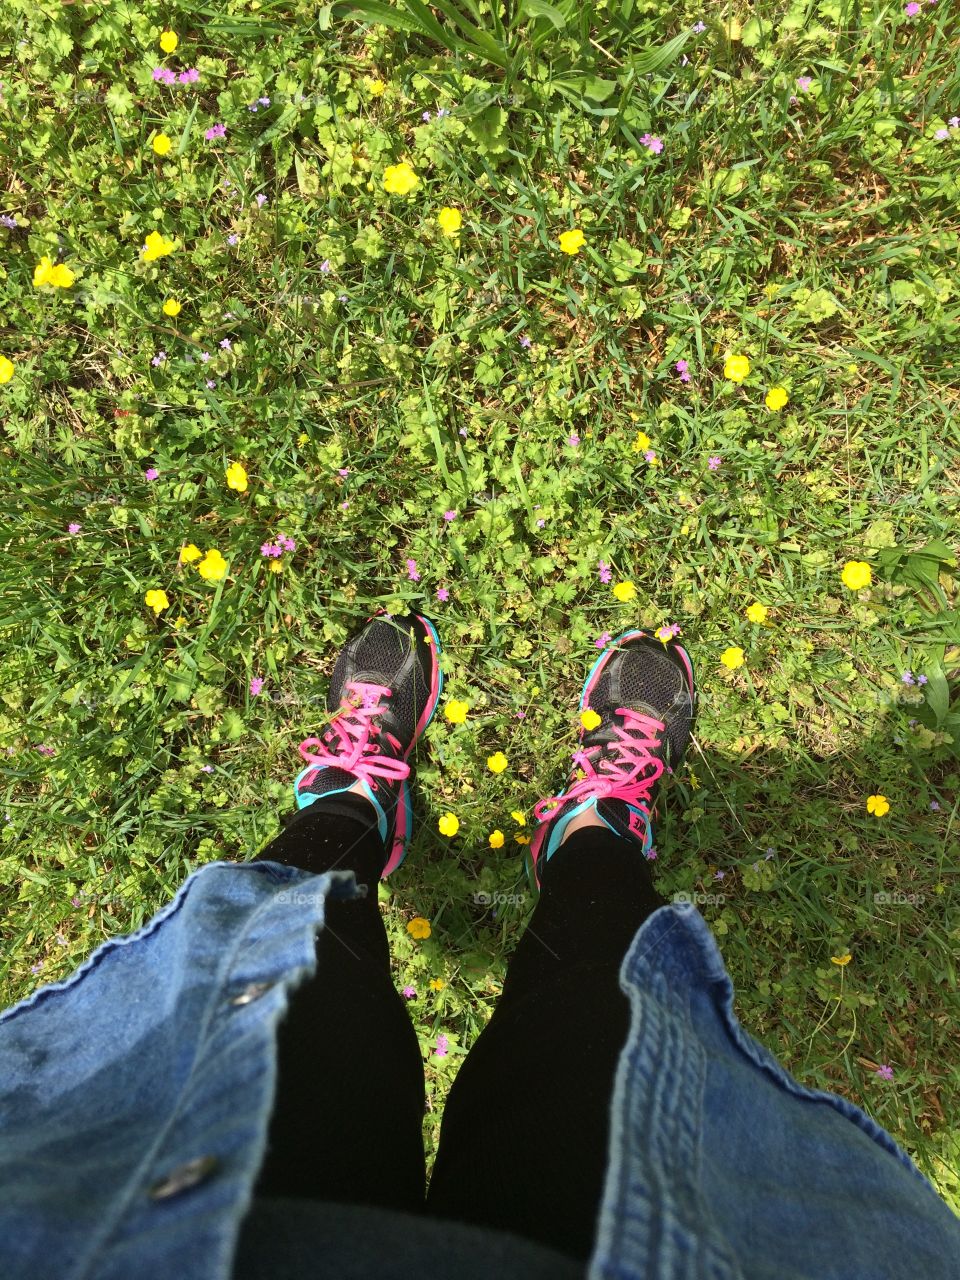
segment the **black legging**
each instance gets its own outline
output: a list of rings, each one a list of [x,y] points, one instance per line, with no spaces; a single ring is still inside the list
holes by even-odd
[[[326,902],[326,926],[317,938],[318,973],[295,991],[278,1030],[278,1086],[266,1153],[254,1196],[291,1196],[380,1206],[428,1214],[517,1233],[586,1262],[591,1255],[607,1160],[610,1097],[617,1063],[629,1027],[629,1002],[619,987],[618,972],[625,952],[643,919],[666,902],[655,889],[640,847],[596,827],[576,832],[550,859],[534,914],[512,956],[496,1010],[461,1065],[445,1105],[439,1146],[426,1200],[422,1128],[426,1092],[420,1046],[404,1002],[391,977],[388,944],[376,890],[385,855],[366,800],[344,794],[295,813],[284,831],[257,856],[310,870],[352,869],[369,888],[365,900]],[[333,1101],[323,1108],[310,1103],[321,1096]]]

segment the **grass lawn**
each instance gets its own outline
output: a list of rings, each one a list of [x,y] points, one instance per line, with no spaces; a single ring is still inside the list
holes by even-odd
[[[960,14],[948,0],[734,0],[729,4],[522,2],[503,14],[473,0],[320,5],[300,0],[232,0],[196,5],[6,0],[0,20],[0,358],[0,626],[0,1004],[69,975],[101,941],[141,926],[202,862],[248,859],[278,832],[301,761],[296,744],[322,727],[327,683],[338,649],[376,608],[427,612],[444,644],[444,697],[469,705],[461,724],[438,712],[421,745],[417,835],[404,865],[380,890],[400,988],[409,986],[429,1084],[425,1136],[432,1159],[445,1090],[490,1012],[535,899],[525,859],[536,801],[559,790],[576,743],[579,689],[608,632],[678,624],[702,689],[694,744],[661,800],[656,869],[662,892],[696,894],[738,989],[738,1016],[804,1084],[844,1094],[884,1124],[960,1210],[960,1062],[957,1008],[960,674],[960,286]]]

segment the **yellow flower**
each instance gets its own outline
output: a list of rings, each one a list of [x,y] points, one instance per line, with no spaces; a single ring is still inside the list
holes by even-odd
[[[146,592],[145,599],[146,606],[153,609],[157,616],[164,609],[169,608],[169,601],[167,595],[163,590],[154,589]]]
[[[454,836],[459,829],[459,820],[454,814],[449,812],[440,817],[438,824],[439,829],[441,833],[447,836]]]
[[[849,963],[852,957],[848,952],[841,956],[832,956],[831,959],[832,963],[842,967]]]
[[[169,54],[175,51],[178,45],[178,37],[176,33],[168,29],[162,32],[159,38],[159,43],[161,48],[164,52]]]
[[[197,546],[191,543],[182,548],[180,555],[180,561],[183,563],[190,563],[201,558],[203,554]]]
[[[386,88],[386,84],[380,79],[375,79],[368,82],[368,89],[371,95],[375,96],[379,96],[383,94]]]
[[[489,835],[489,844],[491,848],[496,849],[501,848],[504,843],[504,834],[498,828]]]
[[[230,463],[226,470],[226,478],[228,487],[242,493],[246,491],[248,486],[248,474],[240,462]]]
[[[869,564],[865,562],[849,561],[844,564],[841,575],[842,581],[850,590],[859,590],[870,586],[872,582],[872,572]]]
[[[561,251],[571,255],[576,254],[586,241],[583,232],[578,228],[563,232],[559,236],[558,241]]]
[[[178,315],[182,308],[182,304],[177,300],[170,298],[163,303],[162,310],[165,315],[173,317]]]
[[[449,207],[443,207],[437,216],[437,220],[442,232],[446,236],[457,236],[462,226],[462,215],[458,209]]]
[[[0,356],[0,384],[4,384],[10,381],[14,375],[14,363],[4,356]]]
[[[511,812],[511,816],[518,825],[523,826],[527,825],[524,813],[521,811],[517,810]]]
[[[283,565],[281,561],[273,558],[269,563],[268,567],[268,571],[278,574],[283,572]]]
[[[154,152],[161,156],[167,155],[170,151],[172,146],[172,142],[168,135],[164,133],[159,133],[153,138],[152,145]]]
[[[754,623],[763,624],[766,620],[769,612],[767,607],[759,603],[752,603],[745,611],[747,619]]]
[[[772,300],[779,291],[781,286],[777,284],[769,284],[765,286],[763,291],[768,300]]]
[[[456,724],[464,722],[469,710],[469,705],[465,702],[454,699],[450,699],[445,706],[445,715],[449,722]]]
[[[637,453],[644,452],[651,447],[651,440],[644,432],[638,431],[632,446],[632,450]]]
[[[180,614],[173,624],[175,630],[179,630],[188,625],[187,618]]]
[[[207,552],[205,558],[198,564],[198,571],[205,580],[212,581],[218,581],[226,575],[227,564],[218,550],[212,549]]]
[[[440,978],[430,979],[429,985],[432,990],[439,992],[446,985],[444,980]]]
[[[784,407],[787,403],[789,398],[786,389],[779,386],[770,389],[765,398],[765,403],[768,409],[775,411]]]
[[[491,772],[498,774],[503,772],[508,767],[508,761],[505,755],[500,751],[498,751],[487,758],[487,765]]]
[[[530,843],[531,837],[520,835],[519,833],[514,835],[515,840],[517,844],[525,845]]]
[[[601,718],[593,709],[588,709],[581,712],[580,719],[583,728],[589,731],[595,729],[601,722]]]
[[[744,650],[739,647],[728,647],[720,657],[720,661],[727,667],[732,670],[740,667],[744,665],[745,657]]]
[[[636,595],[636,589],[633,583],[629,581],[624,581],[616,584],[613,588],[613,593],[618,600],[622,602],[627,602],[633,599]]]
[[[413,938],[417,940],[422,940],[428,938],[431,934],[432,930],[429,921],[422,917],[418,916],[409,921],[406,928]]]
[[[304,432],[298,436],[297,441],[298,446],[302,446],[309,442],[309,438],[308,434]]]
[[[35,288],[44,285],[62,288],[68,288],[74,283],[75,275],[69,268],[62,264],[54,265],[50,257],[44,255],[34,269],[33,284]]]
[[[880,793],[867,797],[866,805],[868,812],[878,817],[885,815],[890,810],[890,805],[888,799]]]
[[[154,231],[146,235],[145,246],[142,252],[142,257],[145,262],[150,262],[172,253],[175,247],[175,242],[165,239],[159,231]]]
[[[384,174],[383,184],[386,191],[392,194],[405,195],[414,189],[419,183],[419,179],[410,165],[406,161],[387,167]]]
[[[732,354],[727,357],[724,367],[724,377],[737,383],[742,382],[748,375],[750,371],[750,361],[745,355]]]

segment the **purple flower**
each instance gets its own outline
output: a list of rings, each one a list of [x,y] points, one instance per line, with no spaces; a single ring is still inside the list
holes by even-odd
[[[706,28],[705,24],[701,21],[699,21],[693,26],[692,31],[695,33],[702,33]]]
[[[206,764],[200,768],[202,772],[208,773],[212,773],[214,768],[211,764]]]
[[[921,8],[920,4],[915,1],[917,0],[911,0],[911,2],[906,5],[904,11],[906,15],[911,17],[919,14]]]
[[[726,872],[722,870],[718,870],[715,874],[714,877],[715,880],[722,881],[725,877]]]
[[[38,744],[35,749],[42,755],[49,757],[55,754],[54,748],[44,744]]]
[[[428,111],[424,111],[421,118],[425,122],[429,122],[431,119],[431,113]]]
[[[72,906],[76,908],[81,906],[81,900],[79,897],[75,896],[71,898],[71,902]]]
[[[458,432],[462,437],[466,437],[468,434],[467,427],[461,427]]]
[[[161,350],[153,357],[151,362],[154,367],[157,367],[166,361],[167,357],[165,351]]]
[[[415,999],[417,994],[414,987],[409,984],[402,989],[402,995],[407,999]]]
[[[249,692],[251,696],[257,696],[261,693],[264,682],[263,678],[258,677],[254,677],[250,679]]]
[[[153,481],[158,477],[159,473],[158,469],[154,467],[150,467],[145,472],[145,479],[148,481]]]
[[[176,79],[175,73],[171,70],[166,68],[158,67],[153,69],[152,76],[153,80],[169,85],[173,84]]]
[[[412,558],[408,558],[406,562],[409,580],[416,581],[420,580],[420,575],[417,569],[416,561]]]
[[[659,154],[663,149],[663,141],[650,133],[646,133],[640,137],[640,143],[654,154]]]
[[[341,505],[342,510],[346,510],[349,506],[349,501],[344,501]]]
[[[216,380],[212,379],[206,379],[206,385],[208,389],[213,389],[217,386]]]
[[[224,137],[226,132],[226,126],[220,122],[205,130],[205,137],[207,141]]]
[[[651,850],[645,852],[645,856],[648,861],[652,861],[657,859],[657,851],[653,848],[649,849]]]
[[[579,435],[575,433],[571,433],[568,439],[568,443],[571,447],[575,447],[579,446],[580,440]]]
[[[33,974],[37,974],[41,970],[43,966],[43,961],[39,961],[30,967]]]
[[[891,1066],[887,1064],[880,1064],[876,1070],[876,1074],[885,1080],[889,1081],[893,1079],[893,1070]],[[914,6],[918,8],[920,6]]]
[[[948,124],[951,129],[955,129],[960,128],[960,116],[954,116],[949,119]]]
[[[179,82],[184,84],[198,82],[200,73],[198,69],[194,67],[181,72],[178,77]]]
[[[522,335],[519,340],[521,346],[528,349],[531,345],[532,339],[527,335]]]
[[[348,297],[345,293],[341,293],[338,297],[338,301],[342,303],[348,303]]]
[[[231,233],[227,238],[227,242],[232,246],[237,245],[239,237],[236,233]]]
[[[605,630],[594,642],[595,646],[599,649],[603,649],[610,641],[612,634]]]
[[[331,265],[328,259],[325,259],[320,265],[320,271],[324,274],[328,274],[332,270]]]
[[[256,200],[258,207],[261,207],[266,203],[268,198],[262,193],[258,193]]]
[[[79,532],[81,528],[80,524],[75,522],[71,522],[68,526],[68,531],[71,535],[75,535]]]
[[[518,710],[515,714],[515,718],[521,719],[525,718],[527,714],[525,710]]]
[[[934,135],[935,139],[939,141],[946,140],[950,137],[950,132],[948,128],[938,128]]]
[[[265,106],[271,106],[271,100],[269,96],[263,96],[258,99],[258,104]]]
[[[232,350],[232,344],[230,338],[225,338],[220,341],[219,346],[223,349],[228,351]]]
[[[436,593],[438,601],[445,602],[449,599],[449,590],[443,586],[437,589]]]
[[[211,355],[208,351],[203,351],[200,355],[200,359],[203,363],[207,363],[211,359]]]
[[[679,374],[682,381],[686,382],[690,382],[690,375],[688,371],[688,362],[685,360],[678,360],[675,365],[675,369]]]
[[[448,1037],[441,1033],[437,1035],[437,1047],[433,1056],[442,1057],[448,1056]]]
[[[812,77],[806,76],[802,76],[796,78],[796,87],[802,92],[808,92],[812,84]]]
[[[720,467],[722,459],[717,455],[711,455],[708,460],[708,466],[711,471],[715,471]]]
[[[935,801],[931,801],[929,807],[932,812],[939,812],[941,807],[938,801],[933,800]]]
[[[340,468],[338,474],[342,477],[348,476],[350,468]]]
[[[656,459],[656,453],[652,450],[646,450],[644,454],[645,460],[649,463],[653,463]]]
[[[917,685],[921,686],[925,685],[928,681],[928,677],[922,674],[917,677]]]
[[[286,536],[281,534],[279,540],[283,545],[284,549],[289,552],[294,552],[296,548],[296,544],[294,540]]]
[[[541,518],[542,519],[538,519],[536,523],[538,528],[544,527],[545,523],[545,519]]]
[[[609,583],[611,579],[611,568],[605,561],[601,559],[598,564],[599,578],[602,583]]]
[[[437,108],[436,114],[436,118],[439,119],[450,114],[450,110],[446,108]]]
[[[2,215],[0,218],[0,224],[1,224],[9,229],[15,229],[18,225],[15,217],[11,215]]]
[[[443,518],[447,523],[451,522],[456,519],[457,513],[455,510],[448,510],[443,513]]]
[[[260,546],[261,555],[265,557],[271,557],[279,554],[279,549],[275,547],[275,545],[269,542],[266,542]]]
[[[155,67],[152,71],[152,79],[156,82],[163,80],[165,69],[161,67]]]
[[[914,685],[915,681],[913,675],[909,670],[905,670],[902,674],[902,682],[906,685]]]

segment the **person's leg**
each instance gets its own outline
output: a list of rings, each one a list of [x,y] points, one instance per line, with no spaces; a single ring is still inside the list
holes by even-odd
[[[425,1088],[420,1046],[403,1000],[392,982],[387,938],[377,899],[377,887],[385,862],[384,846],[373,824],[372,806],[362,797],[342,794],[331,800],[319,800],[294,814],[284,831],[253,859],[279,862],[319,873],[335,869],[354,869],[358,883],[369,885],[365,900],[326,902],[326,925],[317,938],[318,971],[293,992],[287,1013],[278,1026],[278,1082],[266,1153],[253,1196],[289,1196],[380,1206],[418,1212],[424,1207],[425,1163],[422,1136]]]
[[[606,828],[578,829],[554,852],[542,874],[542,890],[532,918],[509,963],[504,989],[493,1015],[465,1059],[448,1095],[426,1207],[428,1214],[513,1231],[586,1261],[591,1255],[606,1166],[610,1100],[617,1063],[629,1029],[629,1001],[619,987],[618,974],[625,953],[643,920],[666,902],[654,888],[649,866],[636,842],[619,838]]]

